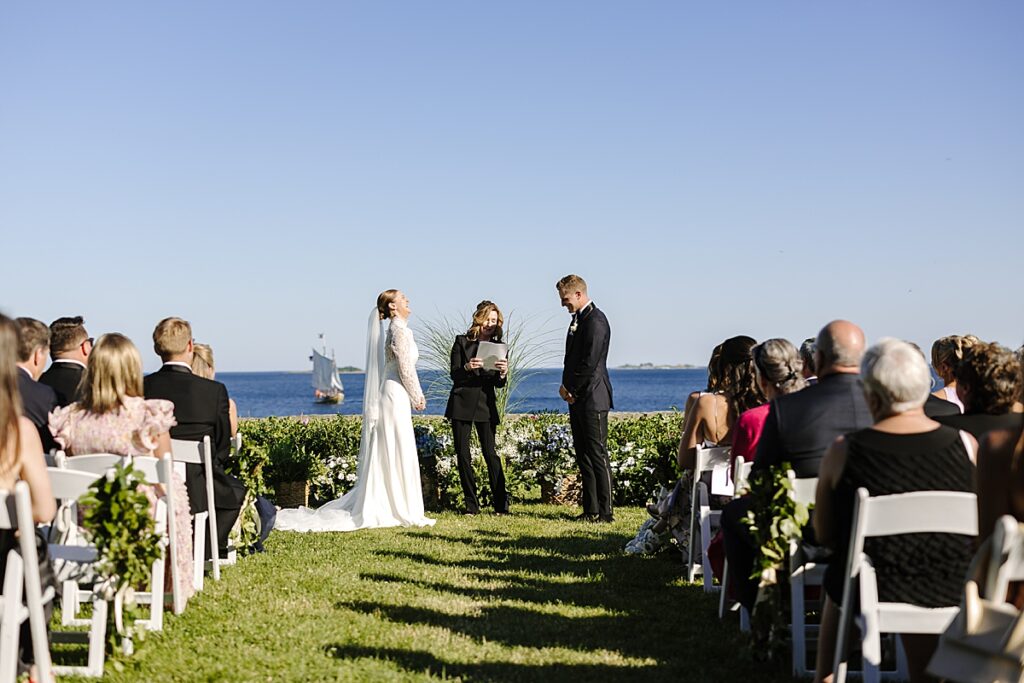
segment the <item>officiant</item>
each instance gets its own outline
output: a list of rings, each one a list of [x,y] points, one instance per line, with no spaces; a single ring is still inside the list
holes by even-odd
[[[497,305],[485,299],[478,304],[472,318],[472,323],[466,334],[456,336],[451,353],[451,376],[453,383],[446,409],[445,415],[451,422],[459,474],[465,500],[465,513],[471,515],[479,514],[480,508],[470,449],[471,433],[475,428],[487,468],[494,511],[498,514],[507,514],[510,509],[503,468],[496,451],[496,431],[500,420],[496,400],[496,389],[505,386],[508,371],[507,348],[502,342],[503,315]]]

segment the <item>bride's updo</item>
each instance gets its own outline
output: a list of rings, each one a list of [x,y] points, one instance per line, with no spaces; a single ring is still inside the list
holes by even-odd
[[[392,313],[389,307],[389,305],[395,301],[399,292],[397,289],[390,289],[382,292],[377,299],[377,307],[378,315],[381,320],[386,320],[392,318]]]

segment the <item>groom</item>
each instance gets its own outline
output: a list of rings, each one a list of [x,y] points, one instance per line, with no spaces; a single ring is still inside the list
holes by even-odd
[[[611,500],[612,492],[610,466],[606,447],[608,411],[613,407],[611,385],[606,365],[610,336],[610,328],[606,317],[588,297],[586,282],[575,274],[564,276],[556,285],[563,306],[572,314],[572,321],[568,331],[560,397],[568,403],[572,436],[582,480],[582,513],[577,519],[609,523],[613,521]]]

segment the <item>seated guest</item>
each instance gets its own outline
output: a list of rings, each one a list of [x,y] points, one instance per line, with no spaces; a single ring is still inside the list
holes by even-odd
[[[808,338],[802,343],[799,351],[802,362],[803,360],[802,376],[808,383],[812,384],[817,382],[817,377],[814,362],[815,342],[815,338]]]
[[[174,403],[174,414],[177,424],[169,430],[172,439],[199,441],[209,435],[213,452],[213,485],[219,537],[217,541],[221,557],[226,556],[229,534],[239,514],[246,492],[244,484],[224,471],[224,465],[229,455],[231,434],[229,400],[226,387],[221,383],[194,375],[191,370],[194,348],[191,326],[187,321],[174,317],[163,319],[153,332],[154,349],[164,362],[160,370],[147,376],[144,381],[146,398],[163,398]],[[208,510],[204,470],[200,465],[188,464],[186,482],[193,513]]]
[[[1012,412],[1015,402],[1019,400],[1021,384],[1020,364],[1011,350],[997,344],[979,342],[966,351],[954,371],[957,392],[964,408],[964,414],[937,418],[941,423],[967,431],[979,439],[987,432],[998,429],[1016,429],[1024,420],[1024,415]]]
[[[18,331],[18,366],[22,371],[18,373],[19,391],[21,398],[23,415],[31,421],[37,430],[45,452],[49,452],[57,447],[49,430],[47,422],[50,411],[57,405],[57,398],[52,388],[38,382],[45,366],[49,347],[50,332],[44,323],[31,318],[22,317],[15,320]]]
[[[975,439],[965,432],[939,424],[924,415],[923,406],[931,386],[931,376],[924,358],[906,342],[885,338],[866,352],[861,371],[866,398],[875,424],[837,439],[824,455],[820,470],[813,522],[817,541],[835,549],[834,561],[827,565],[824,585],[827,596],[822,617],[815,679],[821,681],[831,674],[838,620],[838,608],[841,604],[857,488],[865,488],[872,497],[918,491],[973,491]],[[963,581],[973,554],[973,538],[954,534],[914,534],[865,539],[864,551],[871,559],[877,577],[879,601],[902,602],[930,608],[956,606],[959,602]],[[938,635],[901,635],[912,681],[929,680],[924,671],[938,641]]]
[[[932,365],[936,373],[943,382],[944,387],[932,393],[938,398],[946,400],[956,405],[962,414],[964,407],[956,391],[957,382],[955,376],[955,368],[963,358],[965,353],[978,339],[972,335],[963,336],[957,335],[949,335],[936,340],[931,347]]]
[[[649,506],[648,510],[656,520],[653,524],[646,520],[634,538],[627,543],[626,552],[632,554],[652,552],[660,546],[659,536],[667,530],[671,531],[681,547],[689,543],[689,519],[692,489],[692,472],[696,464],[696,452],[698,444],[707,447],[729,444],[731,430],[738,414],[761,403],[763,398],[756,385],[750,350],[757,342],[748,336],[736,336],[716,347],[709,370],[709,386],[716,385],[717,391],[699,393],[684,417],[683,430],[678,449],[677,463],[686,473],[676,484],[670,496],[658,504]]]
[[[991,430],[981,438],[977,466],[977,487],[979,514],[979,543],[988,538],[994,530],[997,520],[1004,515],[1011,515],[1019,521],[1024,522],[1024,470],[1020,466],[1024,453],[1024,424],[1014,429]]]
[[[87,333],[81,316],[59,318],[50,324],[50,354],[53,361],[49,369],[44,372],[38,381],[50,387],[56,392],[58,405],[63,407],[81,399],[79,388],[89,353],[92,348],[93,340]]]
[[[56,512],[56,502],[52,494],[41,442],[35,425],[27,418],[20,415],[19,376],[25,373],[17,367],[19,340],[18,324],[0,313],[0,490],[11,494],[18,480],[26,481],[30,492],[33,521],[38,524],[50,523]],[[43,590],[55,586],[54,575],[48,557],[45,540],[37,532],[36,541]],[[34,661],[29,622],[25,621],[21,628],[19,643],[19,668],[27,672]],[[8,554],[13,549],[20,553],[20,545],[13,530],[0,530],[0,581],[5,573]],[[44,604],[46,620],[49,624],[53,601]],[[32,678],[38,681],[38,676],[32,673]]]
[[[760,437],[753,469],[775,468],[786,462],[790,463],[798,477],[817,477],[821,456],[836,437],[869,426],[871,419],[858,376],[860,360],[864,349],[864,336],[859,327],[847,321],[839,320],[830,323],[821,330],[816,340],[815,363],[819,382],[795,393],[776,397],[770,404],[769,413]],[[736,567],[735,577],[749,577],[752,572],[757,550],[744,520],[750,507],[750,498],[744,497],[730,502],[722,511],[722,525],[726,554],[731,567]],[[748,610],[752,610],[757,593],[757,582],[747,578],[739,588],[739,600]]]
[[[779,396],[790,394],[805,388],[808,382],[803,371],[803,363],[802,354],[788,340],[778,338],[768,340],[753,347],[752,354],[757,385],[767,402],[746,411],[738,418],[733,429],[731,457],[733,461],[738,457],[743,457],[748,464],[753,462],[759,440],[770,409],[770,402]]]
[[[196,343],[194,346],[194,353],[191,367],[194,374],[200,377],[211,380],[215,380],[215,369],[214,358],[212,347],[206,344],[200,344]],[[232,437],[236,435],[238,430],[238,420],[237,407],[235,401],[229,397],[230,432]]]
[[[141,356],[132,341],[120,334],[110,333],[100,337],[90,355],[82,384],[82,400],[56,410],[50,415],[49,423],[55,437],[72,461],[77,454],[106,453],[127,456],[143,455],[163,457],[170,452],[169,428],[174,425],[173,406],[169,401],[143,398],[142,369]],[[188,495],[183,481],[174,473],[171,492],[176,504],[176,533],[179,587],[187,599],[194,593],[192,562],[192,537]]]
[[[939,397],[935,393],[930,393],[924,407],[925,414],[930,418],[935,419],[941,416],[958,415],[962,412],[961,406]],[[904,340],[924,358],[924,353],[918,345],[912,342]]]

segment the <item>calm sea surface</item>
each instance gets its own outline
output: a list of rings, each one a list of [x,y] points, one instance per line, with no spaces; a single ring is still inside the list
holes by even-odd
[[[261,372],[257,373],[223,373],[217,374],[217,379],[226,385],[230,395],[237,403],[239,415],[245,417],[285,416],[323,414],[361,414],[364,374],[341,374],[346,398],[338,405],[315,404],[310,373]],[[705,369],[617,370],[610,371],[616,411],[643,412],[670,410],[674,407],[682,409],[687,394],[706,387],[707,374]],[[531,412],[545,410],[566,411],[565,403],[558,397],[561,369],[540,369],[534,371],[518,386],[512,397],[512,412]],[[436,372],[420,370],[420,379],[428,395],[427,414],[443,414],[447,397],[432,397],[428,386],[439,377]]]

